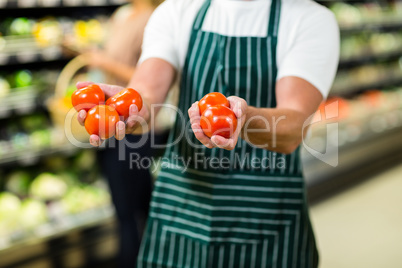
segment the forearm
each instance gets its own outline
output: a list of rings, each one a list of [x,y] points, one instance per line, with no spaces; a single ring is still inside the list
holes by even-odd
[[[303,134],[303,126],[309,115],[303,113],[295,110],[284,108],[258,108],[249,106],[247,109],[246,119],[241,134],[242,138],[251,144],[257,147],[282,153],[292,153],[302,141]]]
[[[160,59],[150,59],[142,63],[137,69],[129,83],[128,86],[135,89],[141,94],[143,101],[143,109],[138,113],[142,120],[152,127],[153,123],[153,120],[160,109],[160,105],[164,103],[170,88],[174,81],[176,70],[167,62]],[[147,131],[143,128],[137,128],[134,133],[142,133]]]

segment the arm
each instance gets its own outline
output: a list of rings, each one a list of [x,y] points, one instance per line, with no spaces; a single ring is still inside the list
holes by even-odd
[[[237,129],[232,137],[228,139],[215,135],[210,139],[204,135],[200,126],[200,117],[197,102],[193,104],[189,110],[189,114],[193,130],[198,140],[209,148],[217,147],[229,150],[235,149],[239,136],[252,145],[265,149],[283,153],[290,153],[295,150],[302,140],[304,123],[317,109],[323,98],[320,92],[312,85],[308,82],[298,77],[284,77],[278,81],[276,86],[277,104],[277,108],[258,108],[247,105],[246,101],[236,96],[232,96],[228,98],[231,108],[235,113],[239,123]]]
[[[142,63],[137,69],[128,86],[136,89],[141,94],[143,101],[142,118],[147,122],[152,124],[151,119],[151,111],[156,113],[160,110],[151,109],[153,104],[160,104],[164,103],[170,88],[174,82],[176,74],[176,69],[169,63],[163,59],[155,58],[149,58]],[[136,121],[132,121],[129,117],[127,121],[127,126],[126,133],[141,133],[145,132],[141,128],[137,129]]]
[[[276,86],[277,104],[277,108],[259,108],[248,106],[246,113],[246,122],[241,133],[241,137],[251,144],[264,149],[285,153],[292,153],[302,141],[303,134],[307,129],[303,129],[304,124],[317,109],[323,98],[320,92],[312,85],[308,82],[298,77],[284,77],[278,81]]]
[[[141,128],[141,123],[150,123],[151,115],[151,109],[152,104],[159,104],[163,103],[171,86],[174,81],[176,72],[175,68],[169,63],[161,59],[155,58],[151,58],[144,61],[137,69],[128,86],[137,90],[141,95],[143,99],[143,107],[139,112],[136,105],[130,105],[130,115],[126,122],[120,121],[116,124],[116,139],[120,140],[124,138],[125,134],[134,133],[142,133],[147,131],[148,127],[145,129]],[[105,93],[106,99],[114,95],[123,89],[122,87],[104,84],[98,84]],[[93,146],[101,146],[102,140],[96,135],[91,135],[90,142]],[[79,112],[78,117],[79,122],[83,125],[86,117],[86,112],[83,110]],[[87,86],[91,82],[81,82],[77,84],[77,88],[81,88]]]

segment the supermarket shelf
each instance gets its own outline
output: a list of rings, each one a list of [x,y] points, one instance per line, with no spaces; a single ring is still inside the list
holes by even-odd
[[[390,32],[399,31],[402,27],[402,21],[394,21],[396,22],[375,23],[370,23],[352,26],[342,26],[341,24],[340,28],[341,34],[356,34],[364,32]]]
[[[339,159],[336,168],[319,160],[312,155],[303,147],[302,152],[305,176],[309,192],[310,201],[316,201],[348,185],[358,182],[367,177],[376,169],[382,168],[395,162],[400,162],[402,158],[402,141],[401,137],[402,129],[402,110],[400,109],[387,114],[367,116],[367,119],[356,119],[355,125],[351,122],[343,124],[339,122],[339,137],[333,137],[329,136],[328,139],[335,138],[339,141],[339,145],[338,156],[334,150],[326,156],[326,159]],[[319,129],[315,135],[316,139],[313,143],[321,147],[325,145],[326,129]],[[392,125],[385,123],[387,116],[398,118],[397,123]],[[356,133],[356,124],[360,133],[356,136],[351,133]],[[368,174],[363,175],[363,171]]]
[[[38,96],[37,89],[33,86],[29,87],[14,89],[11,90],[16,92],[11,93],[6,96],[0,98],[1,103],[0,110],[0,119],[9,117],[13,112],[20,115],[31,113],[37,106],[37,100]]]
[[[33,63],[44,62],[49,62],[67,59],[67,57],[63,55],[61,48],[58,46],[52,46],[54,47],[42,48],[44,49],[30,50],[22,51],[14,53],[0,53],[0,67],[3,66],[16,65]]]
[[[4,255],[9,252],[24,246],[43,243],[48,240],[63,236],[75,231],[108,223],[113,221],[114,215],[114,210],[111,205],[104,207],[83,212],[83,213],[68,215],[64,215],[58,219],[44,224],[29,232],[29,231],[22,233],[16,234],[12,236],[8,236],[8,241],[4,238],[0,240],[0,255]]]
[[[9,165],[17,163],[21,165],[25,165],[25,166],[34,164],[43,157],[58,154],[62,154],[69,155],[77,152],[78,148],[67,142],[63,144],[54,146],[35,148],[26,148],[12,151],[0,156],[0,166]]]
[[[368,90],[373,89],[378,89],[394,87],[402,85],[402,77],[397,77],[399,78],[393,78],[385,79],[372,83],[359,85],[355,85],[345,88],[332,88],[329,95],[332,96],[351,97]]]
[[[15,8],[55,8],[78,7],[95,6],[100,7],[115,6],[120,5],[126,3],[125,1],[121,0],[0,0],[0,8],[10,9]]]
[[[402,55],[402,49],[381,53],[362,56],[349,58],[350,59],[341,59],[338,66],[338,69],[342,69],[351,68],[362,65],[366,64],[382,62],[390,61],[399,59]]]

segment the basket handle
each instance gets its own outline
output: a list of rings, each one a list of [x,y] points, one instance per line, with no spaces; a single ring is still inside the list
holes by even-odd
[[[85,57],[79,56],[78,56],[74,58],[69,62],[67,64],[60,73],[55,86],[55,96],[56,98],[60,98],[64,97],[67,89],[71,80],[72,80],[74,76],[79,70],[88,65],[88,61],[83,58]]]

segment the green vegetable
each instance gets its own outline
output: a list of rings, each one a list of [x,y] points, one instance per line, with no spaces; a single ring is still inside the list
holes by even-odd
[[[42,173],[34,179],[31,185],[30,190],[30,194],[34,197],[44,200],[52,200],[61,198],[66,192],[68,187],[65,181],[61,177],[54,174],[48,173]]]
[[[18,220],[19,210],[21,206],[21,202],[20,202],[19,198],[12,194],[7,192],[2,192],[0,195],[0,237],[10,235],[8,234],[17,229],[18,224]]]
[[[32,23],[29,19],[24,17],[19,17],[21,18],[17,18],[12,21],[10,27],[10,34],[13,35],[27,35],[31,34],[32,30]]]
[[[0,77],[0,98],[5,96],[9,94],[10,90],[10,85],[7,80],[3,79],[5,78]]]
[[[46,206],[43,202],[36,200],[28,198],[23,201],[21,207],[19,215],[20,225],[21,223],[22,227],[29,228],[33,228],[38,226],[46,222],[48,218],[48,215]]]
[[[27,195],[29,188],[30,183],[31,181],[31,177],[29,173],[25,171],[15,171],[8,175],[6,181],[5,189],[8,191],[21,196]]]
[[[32,85],[32,73],[28,70],[21,70],[16,73],[14,78],[16,87],[18,88],[25,87]]]
[[[51,135],[50,130],[46,129],[42,129],[44,130],[37,130],[33,132],[30,136],[30,141],[32,146],[37,147],[42,147],[50,145],[50,141]]]

